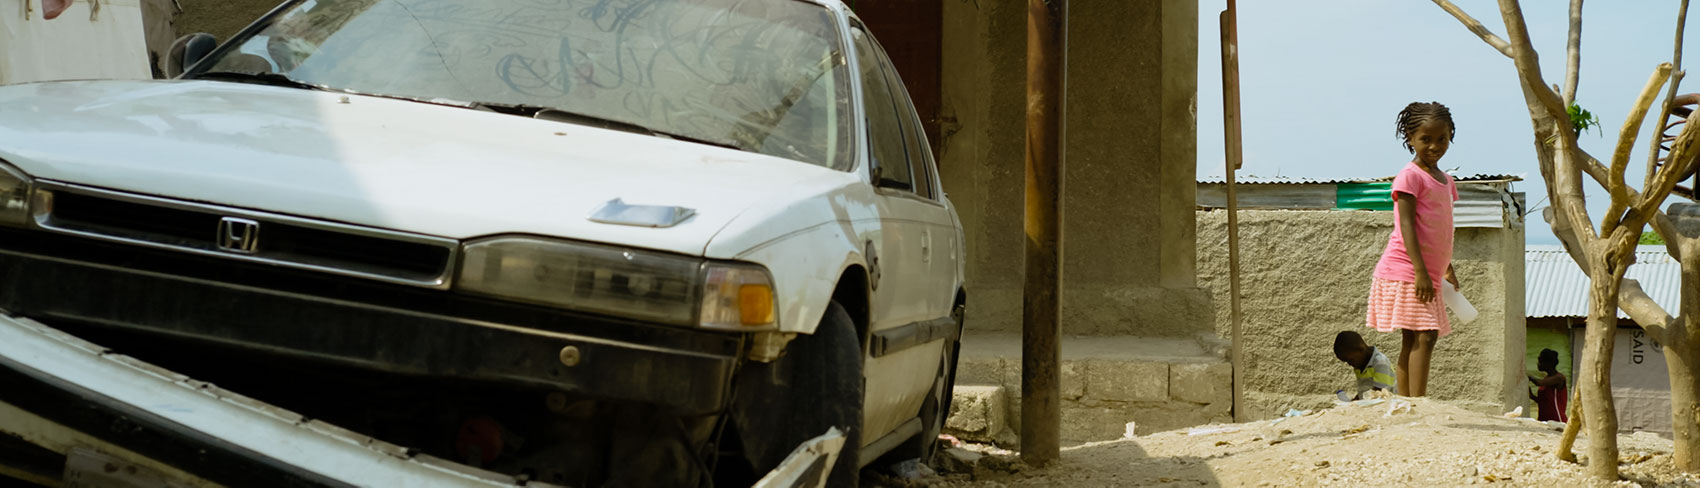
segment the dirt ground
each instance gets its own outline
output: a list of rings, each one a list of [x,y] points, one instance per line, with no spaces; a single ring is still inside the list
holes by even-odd
[[[1649,433],[1619,436],[1623,480],[1612,484],[1585,477],[1584,466],[1558,461],[1552,453],[1561,435],[1555,425],[1472,412],[1435,400],[1401,399],[1359,401],[1374,405],[1346,404],[1274,421],[1215,425],[1064,448],[1060,464],[1035,470],[1018,462],[1015,453],[992,446],[968,444],[959,448],[985,456],[970,464],[952,461],[974,455],[961,453],[937,463],[944,472],[924,477],[881,479],[885,486],[993,487],[1156,486],[1451,486],[1485,484],[1505,486],[1700,486],[1700,476],[1676,472],[1670,462],[1671,441]],[[1585,436],[1577,441],[1577,453],[1585,452]]]

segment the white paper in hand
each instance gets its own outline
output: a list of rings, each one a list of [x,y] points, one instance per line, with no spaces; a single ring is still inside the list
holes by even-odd
[[[1458,318],[1461,323],[1467,323],[1472,321],[1477,317],[1478,312],[1463,295],[1454,288],[1450,282],[1442,280],[1441,285],[1441,296],[1444,302]]]

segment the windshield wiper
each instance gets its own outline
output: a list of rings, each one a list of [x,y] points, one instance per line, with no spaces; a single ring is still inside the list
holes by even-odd
[[[471,102],[469,108],[488,110],[506,114],[581,125],[697,143],[738,150],[744,150],[735,144],[661,131],[633,123],[542,106],[491,102]]]
[[[658,136],[678,140],[742,151],[746,151],[746,149],[738,145],[733,143],[711,140],[688,136],[681,135],[669,132],[657,132],[653,133]]]
[[[297,80],[278,73],[253,73],[222,71],[214,71],[194,74],[191,79],[204,79],[225,80],[237,82],[252,83],[294,88],[324,91],[339,91],[329,87]]]

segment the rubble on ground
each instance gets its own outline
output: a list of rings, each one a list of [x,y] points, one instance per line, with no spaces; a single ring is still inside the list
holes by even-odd
[[[1482,485],[1547,487],[1556,486],[1700,486],[1700,476],[1677,473],[1670,461],[1671,441],[1647,432],[1619,436],[1621,481],[1610,483],[1589,479],[1583,465],[1561,461],[1553,454],[1563,425],[1475,412],[1436,400],[1390,397],[1338,403],[1332,408],[1310,411],[1292,410],[1270,420],[1233,424],[1216,424],[1064,448],[1060,464],[1040,469],[1025,466],[1014,451],[983,444],[966,444],[942,451],[933,464],[940,474],[905,486],[980,487],[1175,486],[1445,486]],[[1575,453],[1585,455],[1588,439],[1578,438]]]

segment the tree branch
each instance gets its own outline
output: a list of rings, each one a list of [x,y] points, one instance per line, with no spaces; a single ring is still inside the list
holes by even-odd
[[[1525,84],[1529,85],[1541,106],[1545,108],[1549,117],[1556,121],[1562,121],[1568,125],[1568,114],[1558,94],[1550,89],[1542,77],[1538,57],[1528,33],[1527,25],[1521,12],[1520,6],[1516,0],[1500,0],[1502,15],[1506,24],[1512,53],[1512,57],[1520,76],[1525,77]],[[1573,131],[1560,131],[1562,137],[1572,140],[1576,139]]]
[[[1649,222],[1657,234],[1658,233],[1665,242],[1666,249],[1668,254],[1680,261],[1685,254],[1686,243],[1693,239],[1681,234],[1667,214],[1663,211],[1655,210],[1653,219]]]
[[[1558,150],[1554,151],[1555,165],[1550,193],[1552,200],[1566,215],[1573,223],[1580,223],[1581,227],[1576,235],[1580,242],[1591,243],[1606,234],[1596,233],[1585,206],[1585,195],[1582,190],[1581,177],[1582,167],[1590,167],[1598,163],[1579,157],[1583,153],[1576,145],[1573,136],[1575,132],[1567,126],[1553,128],[1560,140]],[[1619,186],[1614,189],[1621,191],[1625,187]]]
[[[1512,58],[1517,68],[1536,134],[1537,153],[1541,156],[1541,169],[1554,203],[1544,214],[1571,257],[1583,270],[1589,269],[1586,253],[1599,251],[1599,247],[1584,245],[1599,241],[1582,203],[1581,174],[1586,173],[1602,186],[1612,190],[1611,170],[1579,147],[1562,98],[1542,80],[1537,57],[1529,39],[1526,25],[1516,0],[1500,0],[1501,11],[1506,23],[1510,40],[1500,51]],[[1654,302],[1635,280],[1620,280],[1619,306],[1656,339],[1667,336],[1667,329],[1675,319]],[[1479,23],[1445,0],[1433,0],[1497,49],[1503,41],[1481,28]],[[1674,234],[1674,226],[1664,214],[1654,209],[1655,225]],[[1638,193],[1626,185],[1617,185],[1615,192],[1627,200],[1639,197]],[[1586,227],[1580,232],[1571,222],[1579,222]]]
[[[1550,88],[1542,77],[1538,57],[1530,41],[1526,24],[1517,0],[1500,0],[1499,5],[1508,33],[1513,59],[1524,93],[1536,135],[1537,153],[1547,153],[1553,161],[1542,160],[1544,176],[1549,177],[1549,193],[1555,206],[1565,212],[1568,218],[1580,226],[1572,229],[1581,232],[1577,236],[1579,241],[1593,243],[1598,237],[1585,207],[1580,174],[1585,159],[1578,157],[1579,148],[1576,142],[1576,132],[1570,125],[1568,115],[1557,93]],[[1549,172],[1544,165],[1554,166]]]
[[[1621,282],[1617,305],[1651,336],[1662,343],[1668,343],[1666,339],[1667,329],[1675,324],[1675,319],[1651,298],[1639,284],[1637,280],[1624,278]],[[1574,232],[1569,229],[1570,223],[1561,212],[1554,211],[1551,206],[1542,212],[1544,217],[1553,229],[1571,258],[1584,271],[1588,269],[1582,247]]]
[[[1580,43],[1582,24],[1582,12],[1583,0],[1571,0],[1569,12],[1569,27],[1567,45],[1567,62],[1564,88],[1562,92],[1563,100],[1566,107],[1574,105],[1579,83],[1580,53]]]
[[[1433,0],[1437,5],[1462,23],[1485,42],[1508,58],[1514,58],[1511,45],[1506,41],[1490,31],[1478,21],[1448,0]]]
[[[1602,233],[1610,235],[1620,224],[1620,220],[1625,217],[1623,213],[1629,206],[1631,201],[1628,196],[1625,175],[1633,146],[1646,115],[1657,96],[1658,92],[1670,75],[1672,68],[1669,63],[1661,63],[1655,70],[1635,102],[1620,131],[1618,142],[1611,161],[1610,178],[1606,186],[1610,189],[1611,197],[1609,206],[1603,218]],[[1656,194],[1649,187],[1644,196],[1658,196],[1658,200],[1662,201],[1664,196],[1668,196],[1669,190]],[[1674,165],[1666,164],[1663,169],[1668,169]],[[1631,230],[1640,228],[1632,225]],[[1644,224],[1646,219],[1639,221]]]
[[[1654,210],[1650,223],[1666,242],[1667,252],[1674,257],[1680,259],[1683,253],[1679,245],[1682,241],[1690,239],[1679,233],[1673,221],[1662,210]],[[1600,186],[1606,186],[1608,169],[1584,150],[1577,149],[1578,157],[1584,161],[1586,171]],[[1631,199],[1639,199],[1641,194],[1632,188],[1626,188],[1626,192]]]

